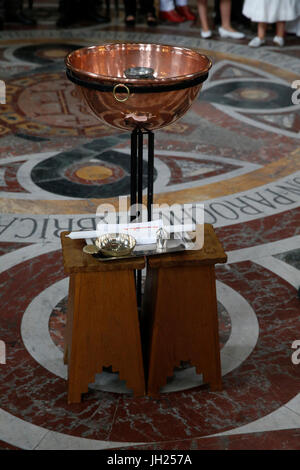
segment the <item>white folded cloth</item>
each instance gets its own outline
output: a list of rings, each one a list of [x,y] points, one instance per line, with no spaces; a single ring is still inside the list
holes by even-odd
[[[99,237],[106,233],[126,233],[134,237],[137,244],[143,244],[143,245],[156,243],[156,234],[159,229],[162,228],[168,233],[181,233],[193,231],[196,227],[195,224],[176,225],[166,226],[163,225],[163,221],[161,219],[144,223],[118,224],[97,224],[97,230],[93,231],[83,231],[71,232],[66,236],[72,239],[90,239]]]

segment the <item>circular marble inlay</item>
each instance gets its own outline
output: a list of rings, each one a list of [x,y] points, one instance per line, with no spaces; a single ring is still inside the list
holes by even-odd
[[[104,162],[99,162],[99,165],[92,162],[88,162],[86,163],[80,163],[72,165],[66,169],[65,173],[65,177],[69,180],[83,185],[100,184],[98,185],[112,183],[119,180],[125,176],[125,170],[120,167],[121,166],[110,165]]]
[[[278,83],[270,80],[256,79],[232,79],[224,80],[221,84],[218,80],[215,84],[211,81],[204,91],[199,95],[199,100],[230,106],[235,108],[252,109],[256,108],[270,110],[280,108],[292,107],[292,97],[293,89],[289,86],[282,83]]]
[[[40,44],[33,44],[20,47],[15,50],[13,54],[16,58],[27,61],[42,65],[51,63],[55,61],[63,59],[67,54],[81,47],[81,45],[75,44],[71,44],[57,43],[53,44],[49,43],[42,43]]]
[[[8,80],[6,85],[7,93],[7,102],[0,117],[0,124],[13,132],[45,137],[62,136],[75,136],[96,137],[100,135],[108,135],[112,133],[112,129],[101,123],[91,112],[83,100],[80,94],[73,84],[67,80],[64,72],[30,74],[29,76]],[[52,49],[50,54],[60,54],[60,50],[55,51]]]
[[[67,308],[67,300],[66,296],[68,284],[67,279],[63,279],[43,291],[31,302],[23,316],[22,323],[22,338],[27,349],[37,362],[59,377],[67,379],[67,369],[62,360],[63,342]],[[220,340],[222,374],[225,375],[238,367],[250,354],[255,346],[259,332],[257,319],[251,307],[241,295],[228,286],[218,281],[217,290],[219,316]],[[188,363],[182,363],[180,367],[175,368],[173,377],[168,378],[166,385],[160,390],[164,393],[189,389],[197,386],[202,383],[202,376],[197,374],[195,368]],[[129,393],[124,381],[120,381],[117,374],[111,374],[105,370],[95,375],[95,382],[89,385],[91,390],[99,390],[120,393]],[[240,350],[241,335],[243,344]],[[37,316],[39,316],[39,321],[37,324]]]
[[[50,315],[49,322],[49,332],[52,339],[56,346],[63,352],[64,338],[66,319],[68,298],[64,297],[63,299],[59,301],[52,311]],[[221,302],[218,302],[218,309],[219,331],[220,348],[223,348],[230,336],[231,328],[231,321],[230,316],[228,312]],[[186,368],[191,366],[189,365],[182,364],[181,369],[185,369]]]
[[[57,363],[63,369],[62,352],[59,346],[63,332],[63,310],[66,304],[67,281],[58,285],[64,277],[60,253],[46,254],[47,242],[42,253],[39,243],[3,256],[1,336],[8,346],[8,360],[1,376],[1,405],[0,426],[2,434],[9,441],[26,449],[35,432],[40,432],[31,448],[38,447],[46,434],[45,446],[77,447],[95,444],[108,448],[112,441],[154,442],[191,441],[193,446],[202,437],[239,427],[258,419],[257,430],[268,413],[277,412],[269,429],[275,429],[283,415],[288,417],[289,401],[299,393],[299,370],[290,361],[291,346],[299,323],[299,310],[294,291],[268,268],[264,269],[255,263],[241,261],[231,270],[221,269],[217,277],[224,282],[218,285],[223,380],[224,390],[216,394],[201,386],[176,393],[162,393],[158,401],[147,398],[134,399],[131,395],[103,392],[103,384],[84,397],[82,403],[71,407],[67,405],[65,377],[56,374]],[[290,68],[281,69],[282,74],[267,80],[255,78],[253,60],[251,71],[241,67],[249,60],[240,55],[239,70],[227,67],[223,82],[211,84],[200,98],[210,91],[212,98],[193,108],[184,120],[158,134],[156,148],[188,152],[195,151],[217,156],[225,162],[229,157],[244,162],[254,162],[264,165],[278,160],[278,148],[285,148],[287,155],[298,146],[299,118],[296,107],[291,106],[289,85],[281,82]],[[7,81],[8,101],[1,109],[0,136],[13,132],[35,138],[48,138],[55,142],[56,137],[68,135],[79,137],[85,142],[89,136],[101,137],[109,130],[96,121],[88,122],[82,108],[68,109],[76,98],[68,89],[68,83],[57,69],[63,50],[52,44],[47,48],[36,50],[33,54],[38,65],[51,64],[50,74],[32,70]],[[112,188],[109,182],[114,174],[113,163],[87,154],[83,159],[76,142],[77,159],[71,160],[66,153],[36,175],[49,193],[47,203],[40,206],[36,241],[49,242],[45,229],[49,217],[50,197],[56,214],[70,214],[62,211],[66,202],[76,203],[76,210],[85,213],[93,201],[83,201],[87,206],[80,206],[80,201],[63,201],[60,206],[52,194],[60,194],[58,171],[55,182],[51,179],[57,165],[62,172],[64,184],[74,183],[65,190],[72,197],[94,186],[103,187],[103,194],[116,194],[116,187]],[[191,185],[187,194],[189,201],[206,199],[229,195],[219,182],[193,196],[191,184],[220,171],[215,161],[189,161],[169,156],[170,163],[156,155],[156,164],[162,160],[170,182]],[[279,221],[280,231],[275,234],[273,218],[266,218],[262,203],[258,224],[244,226],[234,231],[233,225],[229,227],[227,240],[239,247],[253,239],[257,243],[281,236],[290,224]],[[259,199],[269,205],[261,186],[271,174],[277,180],[280,168],[275,166],[256,176],[255,183],[243,175],[243,185],[229,182],[235,192],[254,188],[248,200]],[[19,210],[15,221],[13,215],[4,222],[13,226],[21,222],[29,234],[35,221],[30,212],[37,211],[40,186],[36,188],[36,200],[28,207],[21,198],[10,205],[12,211]],[[61,81],[54,102],[42,84],[60,77]],[[193,368],[184,366],[176,373],[181,387],[186,387],[188,374]],[[243,86],[234,85],[226,90],[225,83],[243,73]],[[249,209],[237,195],[229,202],[244,211]],[[26,139],[12,137],[11,142],[22,140],[22,153],[18,147],[18,155],[26,155]],[[59,227],[66,227],[67,221],[54,220],[56,237]],[[31,156],[32,164],[25,180],[30,181],[31,169],[41,161]],[[258,101],[267,114],[252,112]],[[4,182],[12,187],[12,177],[6,170]],[[257,64],[257,72],[270,71],[262,62]],[[119,168],[126,173],[121,155],[117,151]],[[25,172],[21,168],[17,175],[23,185]],[[170,198],[181,201],[182,193],[170,194]],[[228,100],[222,111],[217,107],[223,98]],[[290,220],[293,212],[286,212],[281,218]],[[33,108],[35,115],[30,115],[32,99],[37,100]],[[271,193],[274,201],[282,202],[279,195]],[[164,391],[171,391],[171,380]],[[250,87],[249,75],[255,79]],[[34,148],[31,153],[40,152],[40,148]],[[123,184],[121,178],[113,183]],[[270,107],[277,109],[270,115]],[[277,108],[285,107],[281,114]],[[26,97],[26,87],[31,90]],[[39,93],[33,93],[35,85]],[[72,168],[72,180],[68,172]]]
[[[240,99],[259,101],[257,102],[270,100],[276,96],[271,90],[263,89],[256,89],[246,88],[241,90],[240,91]]]
[[[31,171],[31,177],[35,185],[48,192],[60,195],[81,198],[99,198],[116,197],[130,194],[130,156],[114,150],[108,150],[101,153],[92,153],[85,149],[85,151],[77,151],[63,152],[41,161],[35,165]],[[143,183],[143,188],[147,187],[147,162],[144,160],[143,169],[144,174]],[[157,176],[156,169],[154,172],[154,181]]]
[[[51,59],[63,59],[70,51],[70,49],[64,48],[59,49],[57,48],[51,48],[53,49],[44,50],[40,52],[39,51],[39,56]]]
[[[91,166],[86,166],[81,168],[76,171],[76,175],[80,178],[84,180],[101,180],[106,179],[112,176],[113,172],[112,170],[103,166],[99,166],[89,165]]]

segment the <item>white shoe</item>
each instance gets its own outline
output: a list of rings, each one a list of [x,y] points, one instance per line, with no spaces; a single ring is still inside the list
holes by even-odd
[[[260,37],[256,37],[252,39],[248,44],[248,46],[255,48],[258,47],[262,46],[266,41],[263,39],[258,38]]]
[[[212,32],[211,30],[205,31],[201,30],[201,37],[205,39],[207,39],[211,37],[212,37]]]
[[[277,45],[281,47],[283,47],[285,43],[284,38],[282,37],[276,36],[273,38],[273,42]]]
[[[224,27],[219,27],[219,33],[222,38],[223,38],[241,39],[245,37],[245,34],[240,32],[235,32],[229,31],[223,28]]]

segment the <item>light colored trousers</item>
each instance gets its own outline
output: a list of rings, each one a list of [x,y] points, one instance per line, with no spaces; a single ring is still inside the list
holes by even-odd
[[[160,10],[163,11],[170,11],[175,9],[175,6],[183,6],[187,5],[187,0],[160,0]]]

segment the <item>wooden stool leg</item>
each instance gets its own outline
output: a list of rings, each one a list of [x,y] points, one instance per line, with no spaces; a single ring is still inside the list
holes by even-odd
[[[73,315],[74,303],[75,275],[71,273],[69,280],[68,301],[66,319],[65,329],[64,336],[64,354],[63,361],[64,359],[64,364],[68,364],[69,358],[70,343],[71,339],[72,325]]]
[[[112,366],[114,371],[119,371],[121,380],[126,380],[128,388],[132,389],[136,396],[145,395],[145,386],[139,326],[134,277],[132,269],[122,271],[115,271],[80,273],[74,274],[70,284],[71,306],[68,319],[70,336],[68,344],[68,403],[78,403],[81,399],[81,394],[88,392],[88,384],[94,382],[95,374],[101,372],[103,367]]]
[[[166,384],[167,377],[173,376],[174,367],[179,366],[181,361],[190,361],[196,368],[198,373],[203,373],[204,381],[209,383],[212,389],[221,390],[221,375],[218,328],[217,307],[214,268],[213,264],[201,266],[183,266],[168,268],[160,268],[153,274],[150,267],[149,277],[155,279],[151,295],[155,300],[153,308],[153,321],[150,354],[148,382],[148,395],[156,396],[162,386]]]

